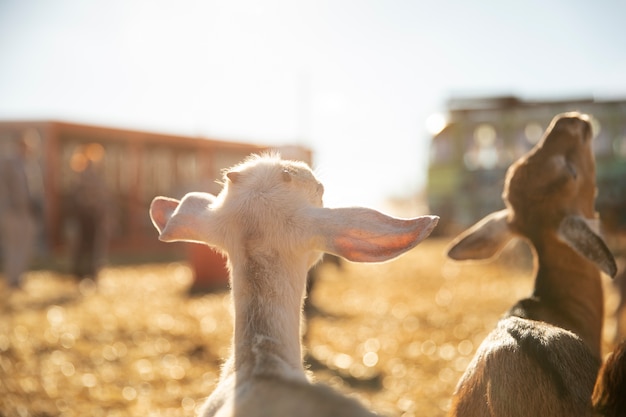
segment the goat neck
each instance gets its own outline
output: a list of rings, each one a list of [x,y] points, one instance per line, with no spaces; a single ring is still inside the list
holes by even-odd
[[[571,331],[580,336],[596,357],[601,358],[601,334],[603,323],[604,304],[601,277],[597,266],[565,244],[552,234],[533,242],[535,253],[535,266],[536,274],[533,294],[530,302],[522,303],[529,318],[544,321]]]
[[[268,374],[273,369],[278,369],[285,374],[290,374],[299,379],[305,378],[302,362],[300,321],[306,277],[307,264],[297,265],[274,264],[272,258],[260,258],[250,257],[241,265],[233,265],[232,274],[232,297],[234,309],[234,330],[232,370],[243,374],[256,373]],[[301,276],[302,279],[294,280],[293,276]],[[287,281],[290,285],[284,285]]]

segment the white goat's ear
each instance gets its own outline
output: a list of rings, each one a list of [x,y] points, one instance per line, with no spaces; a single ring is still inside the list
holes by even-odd
[[[242,175],[240,172],[236,171],[230,171],[226,173],[226,177],[233,183],[238,183]]]
[[[206,193],[196,193],[188,193],[180,202],[176,200],[162,197],[158,197],[153,200],[150,211],[151,217],[155,225],[160,232],[159,240],[166,242],[182,241],[207,243],[211,237],[212,219],[210,206],[216,200],[213,195]]]
[[[315,209],[315,219],[313,227],[321,234],[323,243],[319,250],[337,255],[354,262],[382,262],[392,259],[413,248],[430,234],[440,218],[436,216],[426,216],[410,219],[402,219],[391,217],[371,209],[354,207],[356,208],[323,208]]]
[[[156,229],[161,233],[164,228],[175,210],[178,206],[180,202],[178,200],[166,197],[159,196],[159,197],[154,198],[151,204],[149,212],[152,222]]]
[[[447,253],[448,257],[455,260],[482,260],[492,258],[499,254],[513,237],[513,235],[509,228],[507,221],[508,210],[505,209],[489,214],[480,221],[456,237],[449,247]]]
[[[617,272],[617,266],[614,258],[612,254],[601,237],[594,232],[585,219],[579,216],[567,216],[561,221],[558,231],[560,239],[569,246],[594,263],[603,271],[613,278]]]

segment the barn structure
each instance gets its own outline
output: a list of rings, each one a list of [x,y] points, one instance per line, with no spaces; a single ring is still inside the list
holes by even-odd
[[[97,164],[107,195],[105,203],[109,216],[109,250],[111,258],[145,258],[182,251],[182,245],[167,245],[159,242],[148,214],[149,203],[157,195],[180,197],[191,190],[218,193],[221,187],[216,182],[221,176],[221,170],[237,163],[250,154],[272,149],[271,146],[122,129],[57,121],[0,121],[0,158],[12,154],[19,140],[26,140],[36,144],[43,182],[41,201],[41,252],[55,259],[63,259],[71,245],[75,226],[72,214],[73,205],[80,196],[74,194],[78,174],[90,163]],[[311,163],[311,151],[301,146],[287,146],[280,149],[286,157],[299,159]]]

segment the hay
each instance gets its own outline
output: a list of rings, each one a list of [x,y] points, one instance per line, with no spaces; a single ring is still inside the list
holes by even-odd
[[[105,268],[96,286],[91,280],[77,284],[72,278],[49,272],[29,272],[24,291],[0,296],[0,416],[191,416],[215,386],[221,361],[228,353],[232,324],[229,311],[229,294],[225,292],[190,297],[187,292],[192,280],[190,268],[182,263]],[[305,344],[314,377],[359,398],[380,413],[398,416],[444,416],[453,388],[481,340],[513,301],[531,291],[529,262],[519,262],[513,267],[499,263],[466,265],[449,262],[443,256],[446,240],[432,238],[396,261],[378,265],[346,264],[340,270],[333,265],[321,265],[321,277],[311,297],[317,312],[310,317]]]

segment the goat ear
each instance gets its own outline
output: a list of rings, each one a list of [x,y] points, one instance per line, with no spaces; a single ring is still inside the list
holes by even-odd
[[[158,197],[153,200],[150,211],[153,222],[160,232],[159,240],[167,242],[181,241],[207,243],[207,239],[212,237],[209,231],[212,227],[211,220],[211,211],[210,206],[215,201],[215,197],[211,194],[194,192],[188,194],[179,202],[175,200],[162,197]]]
[[[156,229],[160,232],[164,229],[171,216],[178,206],[180,202],[178,200],[166,197],[159,196],[159,197],[154,198],[151,204],[149,212],[151,220]]]
[[[392,259],[413,248],[430,234],[438,222],[439,216],[426,216],[410,219],[402,219],[391,217],[372,209],[353,207],[355,208],[321,208],[316,210],[314,229],[321,234],[323,243],[320,250],[337,255],[354,262],[382,262]]]
[[[240,179],[242,174],[240,172],[234,171],[230,171],[226,173],[227,178],[233,183],[237,183]]]
[[[558,231],[560,239],[565,242],[569,246],[594,263],[603,271],[613,278],[617,272],[617,266],[614,258],[612,254],[601,237],[594,232],[585,219],[579,216],[567,216],[561,222]]]
[[[508,210],[504,209],[488,215],[480,221],[459,235],[450,245],[447,252],[448,257],[455,260],[482,260],[491,258],[499,254],[508,243],[512,239],[513,235],[509,228],[507,221]]]

